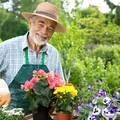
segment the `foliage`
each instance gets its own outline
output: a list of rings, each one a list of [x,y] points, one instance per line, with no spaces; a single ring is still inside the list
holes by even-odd
[[[73,75],[70,78],[70,82],[71,82],[75,85],[76,85],[80,88],[84,87],[85,85],[89,86],[88,85],[93,82],[94,79],[102,79],[107,81],[108,87],[109,87],[111,92],[112,92],[119,88],[120,84],[120,78],[117,77],[120,75],[120,64],[118,64],[115,64],[116,62],[113,64],[112,64],[109,62],[107,66],[105,66],[105,62],[102,58],[98,57],[97,59],[94,55],[94,57],[85,57],[84,60],[79,61],[79,63],[76,63],[77,69],[74,69],[79,73],[76,75],[75,76],[73,71],[71,74]],[[119,61],[120,57],[117,57],[119,58],[115,61],[117,61],[118,59],[118,63],[119,63]],[[82,82],[84,81],[85,81],[83,85]]]
[[[29,12],[33,12],[36,8],[39,3],[45,1],[43,0],[28,0],[30,1],[26,0],[21,0],[21,2],[20,6],[21,4],[20,13],[22,12],[26,12],[24,11]],[[27,8],[26,6],[27,4]]]
[[[113,45],[115,46],[111,45],[101,45],[97,46],[95,48],[89,49],[83,52],[82,54],[84,54],[84,56],[94,57],[95,55],[96,58],[100,57],[101,58],[105,61],[105,65],[106,65],[110,62],[112,64],[119,64],[119,59],[120,61],[119,57],[120,59],[120,49],[119,45]],[[94,48],[94,45],[93,46]]]
[[[0,8],[0,39],[1,37],[1,32],[3,31],[2,28],[3,25],[5,21],[6,21],[10,14],[6,12],[7,11],[3,8]]]
[[[59,34],[57,33],[54,33],[54,35],[50,41],[51,44],[57,48],[60,54],[61,59],[64,73],[65,79],[68,84],[71,74],[71,70],[72,72],[75,67],[76,67],[75,64],[76,63],[78,58],[78,54],[79,54],[83,51],[84,41],[85,40],[81,39],[80,38],[79,30],[77,26],[73,26],[75,25],[72,23],[68,25],[67,24],[67,29],[66,33],[59,33],[61,35],[57,35]],[[76,72],[75,70],[74,72]]]
[[[47,73],[43,70],[40,69],[39,71],[34,70],[33,73],[33,78],[29,81],[27,80],[24,85],[21,85],[21,89],[24,89],[26,92],[25,98],[29,99],[30,103],[30,109],[31,111],[36,113],[37,111],[37,107],[38,109],[39,105],[41,105],[45,107],[49,107],[49,105],[50,105],[53,94],[53,92],[54,88],[60,86],[64,84],[64,82],[60,77],[60,76],[51,71],[48,73]]]
[[[120,102],[120,96],[119,92],[116,90],[112,95],[111,93],[108,86],[107,81],[101,79],[93,82],[88,86],[84,86],[79,92],[79,98],[78,105],[75,110],[74,112],[79,115],[78,120],[87,120],[85,119],[92,120],[90,119],[99,120],[104,120],[106,117],[106,120],[115,120],[117,116],[117,119],[120,118]],[[84,93],[86,94],[83,94]]]
[[[113,13],[112,12],[114,13],[114,18],[110,20],[114,20],[115,23],[119,26],[120,26],[120,7],[118,2],[118,5],[113,3],[112,1],[108,0],[104,0],[107,4],[111,10],[111,12],[109,13]],[[109,14],[110,18],[112,15],[112,14]],[[114,11],[114,12],[113,12],[113,11]]]
[[[87,44],[93,43],[96,44],[115,44],[119,43],[120,35],[118,31],[119,31],[119,26],[115,24],[112,20],[108,19],[104,14],[100,13],[100,12],[97,7],[91,6],[90,6],[86,9],[82,10],[81,15],[82,13],[82,17],[79,18],[80,33],[81,37],[87,41]]]
[[[53,101],[54,99],[53,103],[52,103],[55,110],[57,112],[67,113],[72,112],[73,108],[76,103],[77,95],[77,91],[73,85],[74,84],[69,84],[71,83],[67,84],[63,85],[65,86],[56,87],[54,92],[53,93]]]
[[[2,42],[1,38],[0,40],[0,44]]]
[[[2,109],[0,109],[0,120],[24,120],[24,114],[22,109],[20,108],[18,108],[11,110],[4,108]]]
[[[26,22],[22,20],[14,19],[13,19],[10,17],[9,19],[5,21],[2,27],[3,32],[2,30],[1,34],[1,38],[3,41],[8,39],[14,37],[18,36],[23,35],[28,31],[28,26]],[[7,31],[10,30],[9,32]],[[5,32],[6,31],[8,32]]]

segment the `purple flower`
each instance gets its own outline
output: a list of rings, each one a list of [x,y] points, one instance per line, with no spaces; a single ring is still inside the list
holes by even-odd
[[[107,96],[107,94],[106,90],[102,89],[99,91],[99,95],[105,97]]]
[[[114,98],[118,100],[120,100],[120,96],[118,92],[114,92],[112,96]]]
[[[73,110],[75,110],[75,112],[79,113],[82,108],[82,106],[79,106]]]
[[[104,97],[106,98],[103,98],[103,104],[106,104],[110,106],[112,104],[112,100],[108,97]]]
[[[96,80],[97,84],[98,83],[104,82],[103,81],[101,78],[100,80]]]
[[[100,78],[99,82],[103,82],[102,78],[101,80]]]
[[[99,80],[96,80],[97,83],[99,83]]]
[[[92,89],[92,85],[89,85],[88,87],[88,91],[90,91]]]
[[[97,120],[97,117],[91,113],[89,113],[88,120]]]
[[[110,113],[108,109],[106,108],[102,110],[102,115],[108,120],[115,120],[116,116],[116,113]]]
[[[117,112],[118,107],[116,106],[111,106],[109,109],[110,113],[112,114]]]
[[[93,108],[93,113],[91,114],[95,115],[99,115],[101,111],[101,109],[96,106]]]
[[[89,102],[86,102],[86,106],[90,108],[93,108],[92,102],[91,101],[87,101]]]

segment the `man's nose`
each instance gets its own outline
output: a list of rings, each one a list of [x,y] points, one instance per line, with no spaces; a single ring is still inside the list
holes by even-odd
[[[42,29],[42,33],[46,35],[47,35],[47,27],[44,26]]]

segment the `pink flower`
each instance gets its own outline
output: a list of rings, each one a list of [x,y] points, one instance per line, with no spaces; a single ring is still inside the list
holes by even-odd
[[[46,76],[47,78],[47,74],[44,70],[40,69],[39,71],[34,70],[33,72],[33,76],[36,77]]]
[[[30,107],[32,111],[37,111],[37,109],[38,105],[42,105],[43,106],[48,107],[51,102],[53,94],[54,89],[58,86],[62,86],[64,83],[62,79],[61,79],[59,75],[56,74],[52,71],[51,71],[48,73],[47,73],[43,70],[41,69],[37,71],[35,69],[33,72],[33,77],[29,80],[28,80],[23,84],[25,85],[21,85],[21,89],[22,89],[27,92],[26,93],[25,98],[29,99],[30,101]],[[49,88],[49,89],[46,88],[50,87]],[[40,102],[43,101],[45,102]]]
[[[48,77],[48,81],[52,81],[50,82],[54,81],[54,73],[55,72],[51,71],[47,74]]]
[[[55,88],[55,83],[51,83],[53,84],[49,84],[49,88],[51,89]]]
[[[65,84],[65,83],[58,74],[56,74],[52,71],[47,74],[48,76],[47,81],[48,79],[49,87],[50,89],[54,89],[53,88],[61,86]]]
[[[24,89],[25,88],[24,85],[21,85],[21,89]]]
[[[29,89],[32,89],[34,85],[33,83],[27,80],[24,85],[21,85],[21,89],[24,89],[25,91],[29,91]]]
[[[40,80],[39,78],[34,78],[34,77],[29,81],[34,84]]]

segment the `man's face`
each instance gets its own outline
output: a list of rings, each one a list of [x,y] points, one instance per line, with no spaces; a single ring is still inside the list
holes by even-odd
[[[43,45],[47,43],[48,41],[52,36],[54,32],[56,26],[56,22],[53,21],[39,16],[34,16],[32,19],[31,17],[29,22],[30,28],[30,33],[29,34],[31,39],[38,45]]]

